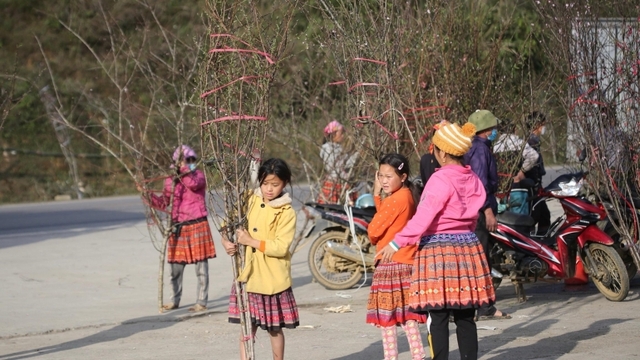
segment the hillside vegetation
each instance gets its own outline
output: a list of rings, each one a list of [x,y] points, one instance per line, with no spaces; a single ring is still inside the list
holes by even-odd
[[[200,137],[196,106],[198,94],[191,94],[195,105],[181,107],[180,98],[198,90],[198,76],[186,77],[188,71],[206,60],[210,22],[206,1],[184,0],[111,1],[107,0],[46,1],[40,0],[0,0],[2,19],[0,23],[0,89],[2,109],[0,139],[3,155],[0,165],[0,203],[48,200],[61,193],[76,196],[74,182],[39,92],[47,86],[57,88],[62,111],[84,134],[68,130],[67,140],[76,156],[78,174],[86,196],[101,196],[133,192],[133,182],[113,156],[87,138],[87,134],[106,143],[128,135],[121,118],[126,117],[131,127],[150,115],[158,118],[146,139],[137,139],[154,145],[166,165],[178,138],[171,120],[178,116],[187,120],[180,138],[197,147]],[[383,94],[355,96],[343,87],[330,85],[338,80],[357,81],[369,76],[388,82],[395,92],[394,108],[415,110],[420,103],[442,108],[429,119],[412,114],[411,130],[428,139],[424,124],[442,118],[461,122],[476,108],[489,108],[500,117],[520,119],[532,110],[544,110],[554,121],[554,138],[547,139],[551,157],[562,158],[561,137],[565,116],[559,103],[565,87],[561,64],[551,63],[542,44],[548,40],[544,22],[533,1],[517,0],[383,2],[315,1],[299,2],[292,18],[286,52],[282,59],[271,98],[267,154],[283,157],[294,166],[298,180],[305,181],[304,169],[319,167],[318,149],[322,142],[321,130],[333,117],[353,128],[351,136],[364,134],[348,120],[364,110],[354,108],[364,101],[380,107]],[[391,70],[382,75],[376,68],[359,68],[357,75],[350,67],[356,55],[385,60]],[[286,1],[261,1],[256,7],[263,15],[283,11]],[[151,113],[145,110],[154,103],[161,104]],[[427,143],[420,141],[418,151],[425,151]],[[266,29],[282,24],[264,24]],[[334,10],[329,17],[326,4]]]

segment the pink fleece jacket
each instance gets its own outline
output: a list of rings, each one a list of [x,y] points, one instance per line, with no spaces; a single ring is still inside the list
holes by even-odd
[[[203,172],[197,169],[181,177],[179,182],[175,185],[172,212],[172,220],[175,222],[183,222],[208,216],[205,204],[206,181]],[[170,177],[165,180],[162,196],[152,195],[152,206],[165,210],[170,203],[172,184],[174,177]],[[188,171],[188,167],[184,167],[180,170],[183,173]]]
[[[447,165],[437,170],[428,181],[423,192],[415,215],[400,232],[396,234],[391,246],[397,248],[418,244],[422,236],[437,234],[446,234],[474,232],[479,212],[485,201],[486,193],[482,183],[469,166]]]

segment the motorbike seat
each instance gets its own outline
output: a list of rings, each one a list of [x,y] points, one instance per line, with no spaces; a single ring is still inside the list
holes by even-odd
[[[503,212],[497,215],[497,221],[502,224],[514,226],[522,226],[531,227],[535,225],[535,220],[531,216],[525,215],[520,214],[508,211]]]
[[[332,204],[322,203],[324,204],[313,202],[308,202],[304,205],[314,208],[319,209],[325,209],[331,211],[344,212],[344,208],[343,205],[339,204]]]
[[[353,207],[351,208],[353,216],[356,217],[363,218],[369,222],[371,221],[376,212],[376,208],[372,207],[362,208]],[[316,209],[320,209],[320,208],[331,211],[340,213],[345,214],[344,206],[340,204],[321,204],[313,202],[308,202],[304,205],[312,207]]]
[[[533,179],[526,178],[517,183],[513,183],[512,185],[512,189],[529,189],[533,190],[536,186],[536,184]]]
[[[366,218],[373,218],[376,212],[376,208],[375,207],[361,208],[354,208],[356,207],[352,208],[352,212],[354,216],[358,216]]]

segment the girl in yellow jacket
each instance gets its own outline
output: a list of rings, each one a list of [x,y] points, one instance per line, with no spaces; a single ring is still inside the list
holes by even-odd
[[[282,159],[272,158],[262,163],[258,170],[259,186],[249,200],[247,217],[248,229],[238,229],[236,234],[237,242],[246,246],[245,265],[238,278],[240,282],[245,282],[249,300],[249,310],[254,336],[258,327],[269,332],[274,359],[283,359],[285,340],[282,328],[296,328],[299,324],[298,309],[292,292],[291,265],[291,256],[289,248],[295,236],[296,216],[291,204],[292,200],[288,193],[284,191],[285,186],[291,182],[291,172],[287,164]],[[240,323],[240,318],[234,286],[230,295],[229,322]],[[228,255],[234,255],[237,250],[237,245],[223,238],[223,245]],[[244,344],[241,340],[241,359],[245,357]]]

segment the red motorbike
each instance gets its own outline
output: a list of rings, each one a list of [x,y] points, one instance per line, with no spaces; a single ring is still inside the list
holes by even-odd
[[[629,292],[629,279],[625,264],[615,248],[613,239],[598,227],[597,223],[606,218],[605,210],[578,196],[582,183],[583,173],[563,174],[538,193],[538,202],[556,198],[561,204],[565,213],[554,221],[545,235],[538,235],[534,229],[535,222],[532,217],[506,211],[497,216],[498,226],[491,239],[489,261],[493,269],[501,273],[502,277],[493,277],[496,288],[504,278],[510,279],[516,287],[516,293],[520,302],[526,301],[523,284],[541,279],[559,281],[576,277],[590,277],[600,292],[610,301],[623,301]]]

